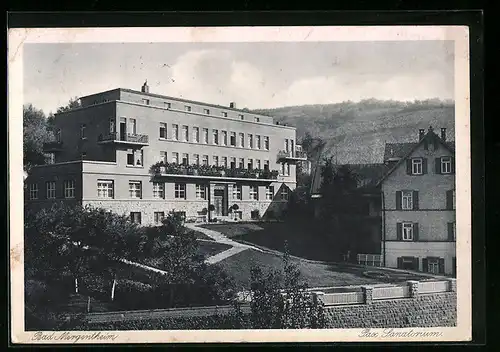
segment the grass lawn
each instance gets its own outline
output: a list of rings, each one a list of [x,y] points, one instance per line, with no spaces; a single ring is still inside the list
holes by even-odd
[[[325,244],[325,240],[316,233],[310,223],[296,222],[257,223],[215,224],[202,225],[205,227],[212,230],[218,231],[235,241],[240,241],[249,242],[264,247],[276,250],[283,252],[285,240],[288,242],[288,249],[290,254],[295,256],[313,260],[326,261],[332,261],[334,258],[330,245]]]
[[[292,259],[299,267],[304,279],[310,287],[323,287],[353,285],[395,283],[413,279],[417,280],[425,278],[417,274],[400,272],[388,271],[381,268],[374,268],[358,267],[339,264],[321,264],[298,259]],[[218,263],[227,270],[229,274],[233,276],[238,286],[242,288],[248,288],[250,280],[250,270],[252,263],[265,267],[270,267],[281,270],[282,268],[282,257],[271,253],[264,253],[249,249],[232,256]],[[367,271],[380,271],[388,274],[389,278],[375,278],[367,277],[362,274]]]
[[[190,232],[194,234],[195,238],[204,240],[215,241],[212,238],[199,231],[193,230],[187,230]]]
[[[205,256],[205,258],[207,258],[215,255],[231,248],[233,247],[231,246],[226,244],[220,243],[214,241],[210,242],[206,241],[199,241],[199,252]]]

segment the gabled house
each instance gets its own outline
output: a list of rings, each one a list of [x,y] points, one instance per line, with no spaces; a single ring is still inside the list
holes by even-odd
[[[455,142],[446,140],[446,129],[442,129],[439,137],[430,126],[429,131],[419,130],[419,141],[412,143],[394,143],[386,144],[384,158],[386,164],[390,169],[378,183],[381,190],[382,228],[382,242],[381,253],[384,266],[442,274],[455,274],[456,260],[455,191]]]

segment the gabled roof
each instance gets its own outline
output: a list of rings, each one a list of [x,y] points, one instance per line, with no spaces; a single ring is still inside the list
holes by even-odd
[[[358,176],[358,190],[370,190],[377,186],[378,182],[384,175],[388,170],[388,165],[381,163],[376,163],[372,164],[354,164],[334,165],[334,171],[338,170],[341,166],[348,166],[352,171],[352,172]],[[322,181],[321,170],[321,165],[317,165],[317,171],[314,176],[312,181],[311,194],[319,194],[321,186]]]
[[[399,152],[406,151],[406,154],[400,157],[399,161],[381,178],[377,184],[377,186],[379,185],[396,169],[421,145],[425,142],[432,142],[436,141],[447,149],[454,154],[455,152],[455,141],[445,141],[438,136],[433,130],[431,126],[428,131],[425,135],[419,142],[415,143],[397,143],[403,146],[397,151]],[[387,143],[386,145],[386,149],[385,156],[387,153]]]
[[[408,142],[404,143],[386,143],[385,146],[384,157],[384,161],[387,161],[391,159],[400,159],[405,157],[417,147],[421,143],[417,142]],[[447,141],[443,144],[447,145],[450,150],[455,150],[455,141]]]

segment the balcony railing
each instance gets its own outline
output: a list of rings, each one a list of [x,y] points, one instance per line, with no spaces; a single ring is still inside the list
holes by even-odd
[[[50,142],[44,143],[43,147],[43,151],[46,152],[54,152],[61,151],[63,147],[62,141],[52,141]]]
[[[300,150],[291,151],[282,150],[278,152],[277,157],[278,163],[279,161],[288,160],[307,160],[307,155],[304,151]]]
[[[269,180],[276,180],[278,177],[278,171],[276,170],[268,171],[270,170],[254,169],[229,168],[221,166],[189,165],[159,162],[151,166],[150,173],[157,176],[166,175],[178,175],[210,177],[221,178],[235,178],[246,179]]]
[[[149,145],[149,136],[144,134],[125,134],[121,135],[117,132],[111,133],[104,135],[99,135],[98,140],[99,143],[127,143],[145,145]]]

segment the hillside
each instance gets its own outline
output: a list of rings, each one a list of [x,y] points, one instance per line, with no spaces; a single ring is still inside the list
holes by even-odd
[[[273,116],[277,122],[297,127],[297,137],[299,141],[308,132],[314,137],[320,137],[327,142],[323,155],[336,157],[338,163],[374,163],[382,161],[385,142],[395,142],[416,141],[418,133],[418,129],[433,126],[438,132],[441,127],[447,128],[448,139],[454,139],[454,102],[437,100],[417,101],[411,103],[394,101],[380,101],[371,99],[358,102],[345,102],[336,104],[295,106],[272,109],[257,110],[257,112]]]

